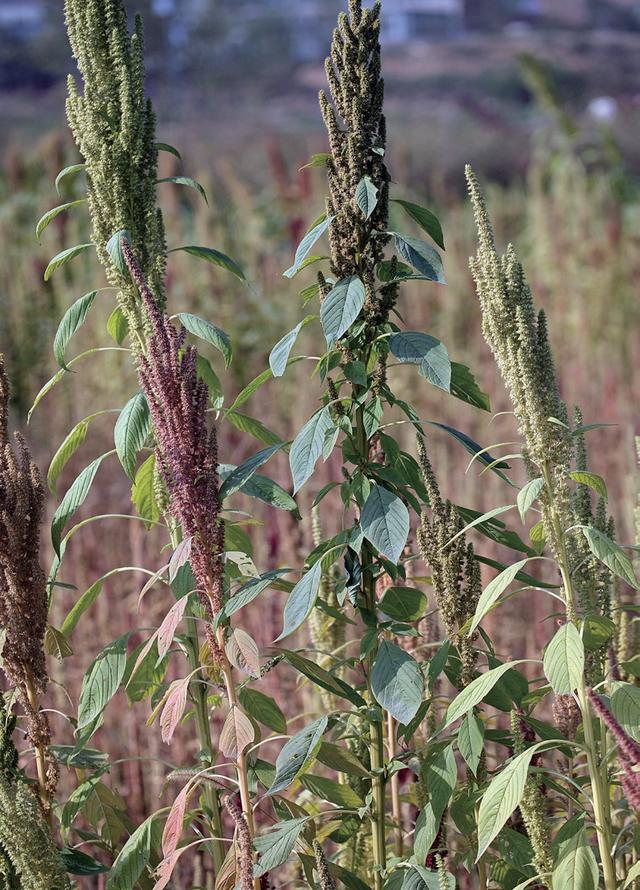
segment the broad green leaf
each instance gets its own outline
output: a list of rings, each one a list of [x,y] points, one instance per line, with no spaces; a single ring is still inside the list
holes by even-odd
[[[119,415],[114,428],[114,443],[119,460],[130,479],[134,479],[138,453],[143,447],[149,434],[151,426],[151,418],[146,398],[142,392],[137,392],[126,404]]]
[[[288,573],[289,569],[271,570],[257,578],[253,578],[245,584],[232,596],[227,600],[220,613],[217,624],[227,619],[236,612],[252,601],[262,592],[272,586],[275,581],[283,575]]]
[[[327,742],[322,742],[316,756],[317,761],[333,770],[357,777],[365,777],[369,776],[369,772],[360,762],[356,755],[346,747]]]
[[[517,506],[524,525],[526,514],[538,497],[544,487],[544,479],[541,477],[532,480],[525,484],[518,493],[517,498]]]
[[[160,513],[156,502],[154,478],[155,474],[155,453],[152,453],[140,466],[137,471],[131,489],[131,496],[132,502],[142,519],[150,524],[159,521]]]
[[[193,178],[184,176],[173,176],[159,179],[157,184],[166,183],[171,183],[186,186],[192,188],[198,192],[204,200],[207,205],[209,204],[206,192],[202,185]]]
[[[450,873],[446,872],[443,878],[439,872],[430,870],[425,867],[413,864],[405,874],[404,879],[401,886],[401,890],[455,890],[456,884],[455,879]],[[387,890],[387,884],[384,889]]]
[[[63,266],[75,257],[93,246],[91,243],[86,243],[63,250],[51,259],[44,272],[44,280],[48,281],[56,270]]]
[[[85,501],[97,472],[104,458],[114,452],[109,452],[100,456],[90,463],[78,476],[67,491],[52,518],[51,531],[51,537],[54,550],[59,557],[60,555],[61,534],[67,522]]]
[[[584,646],[579,632],[573,623],[569,622],[560,627],[546,648],[543,661],[544,673],[556,694],[569,694],[579,686],[582,680],[585,662]]]
[[[282,447],[281,443],[265,448],[253,455],[240,465],[233,470],[225,479],[220,489],[220,497],[221,501],[238,491],[252,478],[258,468],[268,461]]]
[[[156,151],[163,151],[172,154],[180,160],[183,159],[178,149],[171,145],[163,142],[157,142],[153,144]]]
[[[85,202],[86,199],[82,198],[56,206],[45,213],[39,220],[36,226],[36,238],[40,241],[40,236],[50,223],[61,213],[73,207]]]
[[[553,886],[567,890],[596,890],[599,886],[599,869],[593,851],[588,842],[585,827],[579,827],[570,837],[560,844],[556,863],[552,875]]]
[[[298,433],[291,446],[289,457],[294,486],[295,494],[311,476],[317,461],[321,457],[325,437],[334,427],[329,408],[325,407],[314,414],[305,424]]]
[[[450,392],[452,371],[447,349],[440,341],[430,335],[412,331],[393,334],[389,341],[390,350],[400,361],[418,364],[421,375],[425,377],[432,383],[447,392]]]
[[[232,358],[232,349],[230,340],[227,334],[221,329],[209,322],[191,313],[181,312],[177,316],[184,328],[195,336],[211,344],[215,347],[222,353],[226,368],[230,365]]]
[[[441,225],[437,217],[428,209],[414,203],[398,199],[391,199],[393,203],[399,204],[407,213],[435,242],[441,249],[445,249],[444,239]]]
[[[107,890],[134,890],[140,877],[150,861],[153,851],[160,847],[160,830],[157,824],[157,815],[153,814],[144,821],[133,833],[126,842],[112,865],[107,882]]]
[[[122,241],[131,242],[131,236],[129,230],[123,229],[116,232],[111,236],[106,245],[106,249],[113,265],[120,274],[124,276],[128,275],[128,268],[125,259],[122,247]]]
[[[86,165],[83,162],[78,164],[70,165],[62,169],[57,175],[55,181],[55,187],[56,191],[60,196],[60,186],[65,179],[70,176],[85,170]]]
[[[308,773],[300,777],[301,784],[316,797],[329,802],[337,806],[352,809],[356,809],[362,806],[364,802],[360,796],[347,784],[341,784],[331,779]]]
[[[377,484],[372,486],[371,491],[362,509],[360,524],[365,538],[382,554],[394,563],[398,563],[407,541],[410,525],[409,512],[401,499],[383,486]]]
[[[603,478],[599,475],[591,472],[581,471],[573,471],[568,474],[574,481],[582,485],[588,486],[604,499],[608,499],[607,487]]]
[[[299,244],[295,254],[293,265],[283,273],[286,278],[293,278],[302,267],[302,265],[317,241],[330,225],[333,217],[323,215],[320,217],[320,221],[307,232]]]
[[[107,573],[92,584],[81,596],[76,602],[66,617],[61,627],[61,631],[65,636],[69,636],[73,631],[82,615],[95,601],[103,589],[103,584],[106,577],[112,573]]]
[[[279,823],[266,834],[254,838],[253,845],[260,855],[258,864],[254,866],[254,877],[259,877],[277,868],[287,860],[293,849],[303,827],[307,821],[309,817],[300,817]]]
[[[423,695],[423,678],[417,662],[403,649],[388,640],[383,640],[380,644],[372,669],[371,680],[373,694],[377,702],[399,722],[406,725],[412,720],[421,704]]]
[[[60,819],[61,826],[66,830],[71,826],[77,815],[94,793],[95,787],[101,780],[104,771],[101,771],[80,784],[71,792],[66,801]]]
[[[343,336],[357,318],[363,308],[365,300],[365,293],[364,284],[358,276],[352,276],[338,282],[321,302],[320,318],[329,349]]]
[[[88,669],[83,679],[78,708],[78,730],[87,726],[100,716],[120,685],[126,669],[128,633],[109,644],[98,656]]]
[[[285,744],[276,760],[276,774],[268,793],[272,795],[285,789],[293,782],[297,775],[311,763],[317,748],[327,727],[328,717],[324,716],[302,729],[297,733]]]
[[[262,442],[268,445],[282,443],[282,439],[276,434],[269,429],[260,421],[247,415],[235,410],[227,410],[224,416],[232,425],[243,432],[245,432]]]
[[[477,775],[477,770],[484,748],[484,724],[473,711],[470,711],[461,724],[458,731],[457,740],[460,753],[471,771],[473,775]]]
[[[594,614],[585,614],[582,626],[582,638],[586,650],[594,652],[602,648],[612,637],[615,634],[617,627],[614,621],[606,616]]]
[[[47,480],[50,491],[55,497],[56,493],[56,483],[62,471],[68,462],[85,440],[89,425],[94,415],[90,415],[77,423],[67,435],[52,458],[47,475]]]
[[[526,661],[522,659],[516,661],[508,662],[490,670],[476,678],[454,698],[448,708],[443,729],[445,729],[460,717],[464,716],[477,705],[484,700],[504,674],[516,665]]]
[[[49,624],[46,627],[44,637],[44,646],[45,652],[60,661],[73,654],[73,650],[62,632]]]
[[[244,273],[240,266],[232,259],[222,252],[212,248],[190,245],[186,245],[167,251],[170,253],[182,251],[225,269],[230,272],[242,281],[246,280]]]
[[[630,683],[616,683],[611,696],[611,709],[614,716],[627,734],[633,738],[636,742],[640,742],[640,688]]]
[[[468,632],[470,636],[473,634],[484,617],[492,608],[502,594],[509,586],[513,582],[517,575],[526,564],[529,559],[524,559],[507,568],[492,580],[483,591],[478,601],[471,625]]]
[[[546,744],[542,742],[531,747],[510,761],[492,780],[482,798],[478,815],[478,850],[476,861],[481,858],[519,804],[523,793],[531,760],[541,745]]]
[[[427,598],[421,591],[411,587],[392,587],[386,589],[378,605],[379,610],[389,617],[399,621],[413,622],[424,616],[427,605]]]
[[[266,476],[255,473],[239,489],[242,493],[275,507],[295,513],[297,519],[299,516],[298,507],[295,501],[288,492],[273,480]],[[237,468],[233,465],[227,464],[221,464],[218,468],[220,479],[225,480]]]
[[[416,830],[414,850],[417,858],[422,860],[426,858],[440,830],[442,816],[455,790],[457,778],[457,769],[453,746],[449,746],[438,753],[436,757],[425,762],[422,772],[423,778],[429,794],[429,800],[421,812],[416,823]]]
[[[65,363],[65,354],[66,348],[73,335],[83,324],[98,292],[95,290],[81,297],[70,306],[64,314],[59,325],[54,339],[53,350],[56,361],[60,367],[69,370]]]
[[[281,377],[284,373],[288,364],[290,353],[294,345],[301,330],[309,323],[317,317],[314,315],[308,315],[291,331],[284,336],[272,349],[269,356],[269,363],[272,374],[274,378]]]
[[[491,412],[491,404],[489,395],[480,389],[473,375],[470,370],[466,365],[456,362],[451,362],[451,377],[450,390],[452,395],[461,400],[482,410]]]
[[[276,641],[280,640],[291,634],[302,625],[312,610],[318,595],[322,573],[322,561],[320,560],[306,572],[291,592],[284,608],[283,629]]]
[[[376,207],[378,202],[378,190],[369,176],[364,176],[359,182],[356,188],[355,196],[356,204],[366,219],[369,219]]]
[[[401,257],[429,280],[442,284],[446,283],[442,262],[438,253],[429,245],[423,241],[414,237],[391,232],[394,237],[396,248]]]
[[[327,671],[316,663],[294,652],[287,650],[282,650],[285,657],[289,664],[321,688],[325,689],[335,695],[346,699],[357,707],[363,707],[365,702],[358,692],[350,685]]]
[[[75,848],[65,847],[59,851],[59,857],[65,871],[70,874],[85,876],[108,873],[109,867],[85,853]]]
[[[635,589],[640,589],[634,571],[632,563],[620,546],[605,534],[593,527],[581,526],[584,535],[591,551],[596,557],[614,573]]]
[[[239,693],[240,703],[247,713],[251,717],[279,734],[287,732],[287,720],[274,699],[257,690],[244,686]]]
[[[107,322],[107,331],[115,342],[120,346],[128,333],[128,322],[120,306],[116,306],[111,313]]]

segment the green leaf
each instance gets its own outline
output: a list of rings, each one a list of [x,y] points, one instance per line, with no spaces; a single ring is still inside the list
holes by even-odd
[[[276,444],[263,449],[250,457],[227,475],[220,489],[220,497],[221,501],[230,496],[242,488],[254,475],[257,469],[269,460],[276,452],[282,448],[282,444]]]
[[[379,610],[389,617],[399,621],[413,622],[424,616],[427,605],[427,598],[421,591],[411,587],[392,587],[386,589],[378,605]]]
[[[591,472],[581,471],[574,471],[569,473],[570,478],[579,484],[587,486],[594,490],[596,493],[606,500],[608,497],[607,487],[603,478],[599,475]]]
[[[88,669],[83,679],[78,708],[78,730],[87,726],[100,716],[119,687],[126,669],[128,632],[111,643],[101,652]]]
[[[370,775],[367,769],[363,766],[355,755],[348,748],[328,742],[322,742],[316,756],[317,761],[333,770],[353,776],[360,777],[366,777]]]
[[[46,627],[44,637],[44,646],[45,652],[60,661],[73,654],[73,650],[62,632],[49,624]]]
[[[394,334],[390,337],[389,344],[392,353],[402,362],[414,363],[419,365],[421,375],[425,377],[432,383],[447,392],[450,391],[452,370],[447,349],[440,341],[430,335],[413,331],[407,331]]]
[[[443,284],[446,284],[442,262],[440,256],[430,245],[419,239],[393,232],[389,232],[394,236],[396,249],[402,257],[428,280]]]
[[[541,477],[532,480],[525,484],[518,493],[517,498],[517,506],[524,525],[526,514],[538,497],[544,487],[544,479]]]
[[[191,313],[181,312],[177,316],[184,328],[195,336],[211,344],[215,347],[222,353],[226,368],[230,365],[232,358],[232,349],[230,340],[227,334],[221,329],[209,322]]]
[[[357,707],[363,707],[365,702],[358,692],[347,683],[327,671],[314,662],[290,650],[282,650],[285,657],[289,664],[321,688],[349,701]]]
[[[56,493],[56,483],[62,471],[68,462],[85,440],[90,422],[95,415],[91,415],[77,423],[67,435],[52,458],[47,475],[47,480],[50,491],[55,497]]]
[[[360,524],[365,538],[382,554],[394,563],[398,563],[407,541],[410,525],[409,512],[401,499],[383,486],[376,484],[372,486],[371,491],[362,509]]]
[[[585,662],[584,646],[579,632],[573,623],[569,622],[561,626],[546,648],[543,661],[544,673],[556,694],[569,694],[579,686],[582,680]]]
[[[85,202],[85,198],[80,199],[59,205],[49,210],[41,217],[36,226],[36,237],[39,241],[42,233],[53,220],[61,213],[73,207]]]
[[[596,557],[614,573],[635,589],[640,589],[634,572],[633,565],[620,546],[605,534],[593,527],[581,526],[584,535],[591,551]]]
[[[322,214],[320,221],[307,232],[299,244],[294,257],[294,264],[282,274],[288,278],[293,278],[301,268],[304,261],[317,241],[328,228],[333,218],[333,217]]]
[[[462,722],[458,731],[457,741],[460,753],[470,769],[473,775],[477,775],[477,770],[484,748],[484,723],[471,710]]]
[[[68,637],[74,630],[80,618],[95,601],[103,589],[103,583],[106,576],[112,573],[107,573],[92,584],[81,596],[74,605],[66,617],[61,628],[61,632]]]
[[[131,236],[129,230],[123,229],[114,233],[109,239],[106,245],[106,249],[109,256],[114,267],[122,276],[128,276],[128,268],[125,259],[122,247],[123,238],[127,243],[131,243]]]
[[[217,624],[230,617],[246,605],[253,601],[259,594],[273,585],[275,581],[283,575],[288,573],[290,569],[280,569],[267,572],[257,578],[253,578],[245,584],[232,596],[228,599],[219,614]]]
[[[624,884],[622,890],[627,890],[627,888],[631,887],[634,881],[640,879],[640,860],[631,867],[628,873]]]
[[[531,747],[513,759],[493,778],[482,798],[477,819],[478,831],[478,850],[476,862],[481,858],[519,804],[523,793],[531,760],[541,745],[546,743],[542,742]]]
[[[289,456],[289,460],[294,484],[294,493],[296,493],[309,478],[312,474],[316,463],[322,453],[323,446],[327,433],[334,428],[329,407],[324,407],[313,415],[301,429],[292,443]]]
[[[197,376],[206,384],[211,402],[216,409],[222,407],[224,396],[222,386],[220,381],[207,358],[198,353],[196,362],[197,366]]]
[[[276,732],[280,734],[287,732],[287,720],[274,699],[250,687],[243,687],[239,693],[240,703],[249,716]]]
[[[285,744],[276,760],[276,774],[273,782],[267,793],[272,795],[285,789],[293,782],[297,775],[311,763],[328,723],[328,718],[324,716],[302,729],[297,733]]]
[[[364,176],[359,182],[356,188],[355,196],[356,204],[366,219],[369,219],[376,207],[378,202],[378,190],[369,176]]]
[[[274,507],[292,512],[299,516],[298,505],[288,492],[273,480],[266,476],[256,473],[243,483],[239,490],[244,494],[257,499]],[[219,464],[218,469],[221,480],[226,480],[235,469],[235,465],[227,464]]]
[[[128,477],[133,480],[135,473],[138,453],[143,447],[149,434],[151,426],[151,418],[146,398],[142,392],[138,392],[129,400],[120,413],[116,422],[114,430],[114,439],[117,455]]]
[[[233,274],[242,281],[246,280],[244,273],[240,266],[232,259],[225,254],[215,249],[205,247],[190,245],[186,245],[167,251],[170,253],[182,251],[225,269]]]
[[[300,168],[301,170],[309,168],[318,167],[326,167],[328,163],[332,156],[328,153],[316,153],[311,156],[310,160],[307,164]]]
[[[116,306],[111,313],[107,322],[107,331],[115,342],[120,346],[128,333],[128,322],[120,306]]]
[[[56,177],[55,184],[56,191],[60,196],[60,186],[65,179],[69,176],[77,174],[77,173],[85,170],[85,163],[78,163],[80,164],[69,165],[61,170]]]
[[[392,202],[400,205],[407,213],[435,242],[441,249],[445,249],[444,239],[441,225],[437,217],[428,209],[414,203],[398,199],[391,199]]]
[[[364,284],[358,276],[352,276],[338,282],[321,302],[320,318],[329,349],[343,336],[359,315],[364,305],[365,297]]]
[[[131,489],[131,500],[141,518],[149,524],[157,522],[161,516],[156,502],[154,478],[155,474],[155,453],[152,453],[140,466],[137,471]]]
[[[457,778],[457,769],[453,746],[449,745],[432,759],[425,762],[422,773],[425,784],[429,791],[429,800],[423,809],[416,823],[415,854],[418,859],[425,859],[429,852],[440,830],[442,816],[455,790]]]
[[[52,518],[51,531],[52,544],[56,553],[60,558],[61,534],[67,522],[85,501],[97,472],[104,458],[113,452],[109,452],[100,456],[90,463],[78,476],[67,491]]]
[[[273,378],[281,377],[284,373],[288,364],[289,356],[292,349],[301,330],[309,323],[317,317],[314,315],[308,315],[291,331],[284,336],[272,349],[269,356],[269,363]]]
[[[53,350],[57,364],[62,368],[69,370],[65,363],[65,352],[68,344],[75,333],[83,324],[98,292],[95,290],[81,297],[70,306],[64,314],[59,325],[54,339]]]
[[[184,176],[175,176],[171,177],[160,178],[157,182],[158,184],[165,183],[172,183],[186,186],[195,189],[202,197],[207,205],[209,204],[206,192],[202,185],[193,178]]]
[[[372,669],[371,680],[373,694],[377,702],[399,722],[406,725],[412,720],[421,704],[423,695],[423,678],[417,662],[403,649],[388,640],[383,640],[380,644]]]
[[[552,878],[553,886],[567,890],[596,890],[599,886],[599,869],[593,852],[587,840],[587,835],[582,823],[578,823],[570,836],[560,844],[556,864],[553,871]]]
[[[149,864],[152,853],[160,844],[160,835],[159,828],[156,823],[157,815],[153,814],[144,821],[133,833],[126,842],[112,865],[107,883],[107,890],[134,890],[145,868]]]
[[[318,560],[311,569],[306,572],[291,592],[285,606],[283,620],[283,629],[276,641],[280,640],[291,634],[302,625],[312,610],[318,595],[322,573],[322,561]]]
[[[268,445],[282,443],[282,439],[276,434],[269,429],[260,421],[247,415],[235,410],[227,410],[224,416],[232,425],[243,432],[247,433],[262,442]]]
[[[451,376],[450,391],[456,398],[482,410],[491,412],[491,404],[489,395],[480,389],[473,375],[467,366],[457,362],[451,362]]]
[[[91,243],[86,243],[63,250],[51,259],[44,272],[44,280],[48,281],[56,270],[63,266],[75,257],[93,246]]]
[[[514,580],[518,574],[528,561],[528,559],[524,559],[508,567],[492,580],[483,591],[478,601],[471,625],[468,632],[470,636],[472,635],[486,614],[490,611],[501,595]]]
[[[364,802],[360,796],[347,784],[341,784],[331,779],[307,773],[300,778],[301,784],[316,797],[334,804],[335,806],[351,809],[356,809],[363,806]]]
[[[109,867],[79,850],[72,848],[66,847],[59,851],[59,856],[64,869],[67,873],[85,876],[106,873],[110,870]]]
[[[636,742],[640,742],[640,688],[630,683],[616,683],[611,696],[611,709],[614,716],[627,734],[633,738]]]
[[[162,142],[157,142],[153,144],[156,151],[163,151],[172,154],[180,160],[182,160],[181,155],[177,148],[169,144]]]
[[[260,855],[258,864],[254,866],[253,876],[258,878],[286,862],[293,849],[303,827],[307,821],[309,817],[301,817],[278,823],[269,833],[254,838],[253,845]]]
[[[456,720],[465,715],[483,700],[491,691],[504,674],[516,665],[526,660],[520,660],[508,662],[490,670],[476,678],[454,698],[448,708],[443,729],[445,729]]]

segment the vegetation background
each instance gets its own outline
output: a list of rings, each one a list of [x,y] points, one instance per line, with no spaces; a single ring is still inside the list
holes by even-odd
[[[473,218],[464,193],[463,163],[470,162],[485,182],[500,240],[514,239],[539,303],[547,309],[565,400],[582,404],[586,421],[617,424],[601,433],[602,449],[593,455],[593,471],[605,472],[622,521],[620,540],[631,541],[637,493],[636,454],[640,377],[633,373],[640,353],[640,4],[624,0],[468,0],[386,0],[385,64],[392,175],[438,213],[445,231],[447,288],[417,287],[407,324],[443,339],[453,358],[471,366],[497,413],[510,407],[480,333],[479,312],[466,260],[474,250]],[[322,65],[338,3],[333,0],[131,0],[130,10],[145,14],[150,91],[158,113],[158,138],[180,147],[184,162],[163,153],[161,176],[192,175],[206,188],[208,206],[194,190],[167,183],[160,194],[171,246],[187,243],[215,245],[242,263],[249,287],[208,265],[172,257],[168,281],[173,303],[214,320],[232,336],[236,357],[226,380],[225,404],[266,365],[270,348],[300,318],[299,284],[282,277],[300,237],[323,207],[323,172],[304,167],[313,153],[326,150],[316,94],[324,79]],[[80,239],[83,209],[59,216],[37,243],[34,222],[57,201],[53,183],[58,170],[77,160],[64,119],[65,74],[72,68],[59,1],[0,0],[0,343],[13,383],[13,425],[23,429],[34,396],[56,368],[51,347],[59,317],[73,300],[94,286],[94,269],[80,257],[45,284],[42,275],[50,256]],[[26,432],[43,471],[69,427],[98,403],[120,409],[135,388],[123,362],[107,353],[41,401]],[[77,699],[80,678],[100,647],[133,625],[152,625],[167,609],[160,596],[148,597],[135,617],[142,576],[115,576],[71,639],[73,653],[53,668],[54,677]],[[93,523],[75,538],[63,580],[74,587],[57,595],[52,621],[59,623],[79,594],[114,565],[147,565],[148,536],[138,523]],[[97,741],[112,757],[157,757],[179,763],[188,756],[178,737],[170,751],[145,724],[147,705],[131,705],[120,695]],[[290,438],[315,408],[314,386],[296,364],[276,389],[264,389],[245,408],[284,438]],[[509,417],[494,419],[445,398],[415,375],[397,370],[421,416],[449,420],[484,444],[511,439]],[[433,433],[431,448],[446,494],[481,511],[499,503],[492,481],[473,466],[464,477],[468,454]],[[494,634],[501,654],[514,659],[539,651],[549,635],[533,599],[503,606]],[[256,536],[256,558],[263,570],[279,564],[297,564],[311,548],[311,528],[283,514],[269,517],[268,535]],[[136,821],[157,805],[162,779],[150,760],[130,760],[112,774]],[[123,474],[106,466],[84,509],[89,516],[96,496],[116,514],[129,509]],[[64,470],[60,491],[92,457],[107,449],[114,419],[98,417],[91,440]],[[277,636],[281,599],[248,630],[264,646]],[[225,423],[220,430],[223,459],[240,464],[246,455],[237,430]],[[73,342],[78,353],[109,316],[98,306]],[[276,479],[290,486],[286,457],[277,457]],[[53,714],[53,731],[61,743],[72,731]],[[62,705],[62,686],[53,684],[49,696],[52,709]],[[62,193],[73,196],[72,179]]]

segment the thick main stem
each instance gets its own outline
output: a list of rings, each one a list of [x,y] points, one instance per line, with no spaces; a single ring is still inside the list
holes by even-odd
[[[36,767],[38,776],[39,794],[45,815],[49,823],[51,823],[51,803],[47,786],[46,752],[43,744],[35,744],[35,751]],[[28,668],[26,668],[25,688],[30,708],[36,716],[39,712],[40,708],[34,680]]]
[[[583,719],[587,764],[591,785],[596,833],[605,883],[605,890],[617,890],[617,881],[615,867],[611,851],[612,846],[606,785],[603,781],[600,766],[597,742],[594,733],[590,708],[587,697],[585,677],[583,673],[577,690],[579,704]],[[573,586],[564,530],[553,503],[553,489],[548,468],[545,468],[543,473],[551,502],[550,515],[558,549],[557,561],[560,569],[565,596],[567,615],[573,623],[577,623],[577,600]]]

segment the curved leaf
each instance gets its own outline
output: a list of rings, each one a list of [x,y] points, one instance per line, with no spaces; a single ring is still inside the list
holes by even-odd
[[[226,368],[230,365],[232,358],[232,349],[231,342],[226,332],[209,322],[191,313],[181,312],[177,316],[184,328],[192,334],[209,343],[216,347],[223,355]]]
[[[75,257],[93,246],[91,243],[86,243],[63,250],[51,259],[44,272],[44,280],[48,281],[56,270],[63,266]]]
[[[526,659],[522,659],[502,664],[486,672],[473,680],[467,687],[454,698],[448,708],[443,728],[446,728],[459,718],[465,715],[483,700],[491,691],[504,674],[516,665],[523,663]]]
[[[376,701],[400,723],[406,725],[412,720],[422,703],[423,689],[423,678],[418,664],[407,652],[388,640],[382,640],[374,661],[371,677],[372,689]]]
[[[220,499],[223,500],[241,489],[254,475],[257,469],[265,463],[278,451],[282,448],[282,444],[276,444],[263,449],[250,457],[242,464],[230,472],[226,477],[220,489]]]
[[[130,634],[127,633],[109,644],[98,656],[88,669],[83,679],[78,708],[78,719],[77,726],[78,730],[89,725],[101,715],[108,703],[115,694],[123,678],[126,666],[127,643]]]
[[[118,457],[128,477],[133,480],[136,469],[137,456],[147,440],[151,426],[151,419],[148,405],[143,392],[137,392],[126,404],[119,415],[114,428],[114,442]]]
[[[392,202],[400,205],[407,213],[435,242],[441,249],[445,250],[444,238],[441,225],[437,217],[428,209],[414,203],[399,199],[391,199]]]
[[[378,190],[369,176],[364,176],[360,181],[356,189],[355,196],[356,204],[366,219],[369,219],[376,207],[378,202]]]
[[[186,245],[180,247],[174,248],[167,252],[172,253],[182,251],[225,269],[230,272],[242,281],[246,280],[244,272],[236,262],[225,254],[218,250],[210,248],[192,245]]]
[[[64,314],[59,325],[54,339],[53,350],[56,361],[61,368],[69,370],[65,363],[65,354],[66,348],[73,335],[83,324],[98,292],[95,290],[81,297],[70,306]]]
[[[572,693],[581,683],[585,664],[585,655],[583,641],[577,628],[573,623],[569,622],[559,628],[545,650],[543,661],[544,672],[555,693],[564,695]]]
[[[316,463],[322,453],[323,446],[327,432],[334,427],[329,408],[324,407],[310,418],[298,433],[291,446],[289,459],[294,485],[294,493],[299,490],[312,474]]]
[[[317,317],[314,315],[308,315],[291,331],[284,336],[272,349],[269,356],[269,364],[273,377],[279,377],[283,375],[289,362],[289,356],[292,349],[301,330],[309,323]],[[234,405],[242,403],[238,401],[240,395]]]
[[[397,233],[391,232],[394,237],[397,251],[404,259],[428,280],[443,284],[446,283],[441,257],[431,246],[417,238]]]
[[[305,574],[292,590],[285,606],[283,620],[283,629],[276,641],[280,640],[292,633],[303,624],[313,608],[318,595],[322,572],[322,561],[318,560]]]
[[[293,278],[302,267],[311,250],[316,242],[327,229],[332,221],[333,217],[323,214],[317,223],[305,235],[301,241],[296,251],[293,265],[283,273],[286,278]]]
[[[206,192],[202,185],[193,178],[184,176],[175,176],[158,179],[157,184],[166,183],[172,183],[186,186],[195,189],[202,197],[207,205],[209,204]]]
[[[352,276],[338,282],[322,301],[320,313],[321,324],[329,347],[339,340],[357,318],[363,308],[365,300],[365,293],[364,284],[358,276]]]
[[[485,615],[489,612],[502,593],[511,584],[518,574],[528,561],[528,559],[524,559],[505,569],[489,583],[483,591],[478,601],[471,625],[468,632],[470,636],[473,634]]]
[[[635,589],[640,589],[635,574],[632,563],[620,546],[605,534],[594,527],[582,526],[581,528],[592,553],[614,573]]]
[[[77,173],[85,170],[86,166],[83,162],[78,164],[70,165],[62,169],[57,175],[55,181],[55,188],[57,193],[60,194],[60,186],[66,178]]]
[[[73,207],[85,202],[86,198],[81,198],[55,207],[46,212],[39,220],[36,226],[36,237],[39,241],[42,233],[53,220],[61,213]]]
[[[410,523],[408,510],[401,499],[383,486],[377,484],[372,486],[371,491],[362,509],[360,524],[365,538],[382,554],[396,564],[399,560],[408,539]]]
[[[287,788],[301,771],[309,764],[319,744],[328,724],[328,718],[325,715],[302,729],[297,733],[285,744],[276,760],[276,773],[272,784],[267,793],[272,795]]]
[[[85,501],[97,472],[103,460],[114,452],[107,452],[94,460],[81,472],[65,494],[54,514],[51,526],[51,533],[52,543],[56,554],[60,557],[60,550],[61,534],[67,522],[76,511]]]

